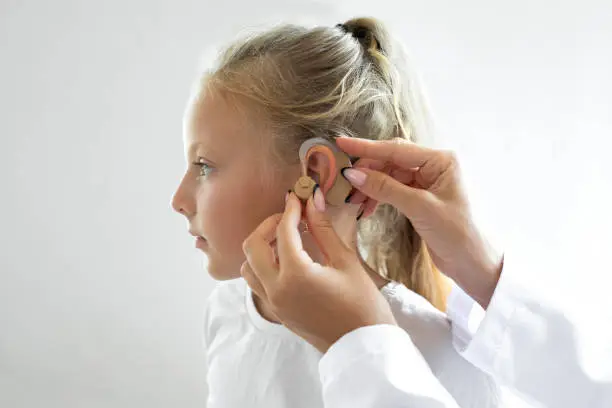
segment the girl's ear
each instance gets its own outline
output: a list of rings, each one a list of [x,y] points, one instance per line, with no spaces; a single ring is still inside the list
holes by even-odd
[[[311,147],[305,155],[303,166],[306,170],[306,175],[316,181],[321,188],[327,202],[332,205],[337,206],[344,204],[346,199],[353,188],[351,184],[344,178],[341,172],[344,168],[352,166],[349,157],[343,152],[322,144],[318,144]]]
[[[335,181],[338,171],[335,157],[330,148],[320,145],[316,145],[311,148],[306,155],[304,165],[306,168],[307,175],[318,183],[325,196],[332,187]]]

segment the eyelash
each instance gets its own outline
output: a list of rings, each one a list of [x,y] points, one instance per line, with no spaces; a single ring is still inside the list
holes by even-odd
[[[193,163],[193,164],[199,167],[199,172],[197,178],[198,179],[202,177],[206,177],[210,174],[205,172],[208,171],[212,171],[213,169],[210,165],[202,161],[197,161]]]

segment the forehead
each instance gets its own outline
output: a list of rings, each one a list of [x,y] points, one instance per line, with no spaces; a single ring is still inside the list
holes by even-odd
[[[234,151],[241,150],[245,147],[251,149],[261,144],[261,134],[254,120],[248,118],[244,110],[233,99],[225,97],[217,92],[202,92],[190,100],[186,109],[183,124],[183,134],[186,153],[189,157],[201,148],[210,154],[227,155]]]

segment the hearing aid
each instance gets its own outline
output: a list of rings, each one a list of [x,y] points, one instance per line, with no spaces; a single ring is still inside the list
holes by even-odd
[[[302,175],[297,181],[294,186],[294,192],[302,201],[306,201],[312,195],[317,183],[308,174],[308,160],[310,155],[324,147],[329,148],[333,154],[334,159],[330,164],[331,176],[321,187],[326,191],[325,196],[326,202],[332,205],[339,205],[343,204],[353,188],[350,182],[343,177],[341,173],[342,169],[353,166],[349,156],[338,148],[334,143],[321,137],[307,139],[300,147],[299,152],[299,157],[302,164]]]

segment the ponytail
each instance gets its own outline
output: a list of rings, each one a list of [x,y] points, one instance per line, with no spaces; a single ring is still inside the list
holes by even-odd
[[[384,277],[401,283],[422,296],[440,310],[446,311],[446,301],[450,286],[449,282],[434,265],[425,243],[416,232],[408,219],[392,206],[382,203],[369,218],[361,220],[358,230],[361,244],[367,254],[366,262]],[[395,137],[405,138],[414,142],[420,142],[420,136],[425,137],[410,120],[419,117],[415,112],[419,100],[413,97],[414,91],[401,82],[401,77],[398,69],[390,60],[392,49],[388,32],[381,23],[376,20],[367,18],[360,18],[348,21],[340,26],[361,44],[365,52],[365,57],[369,59],[390,93],[396,126]]]

